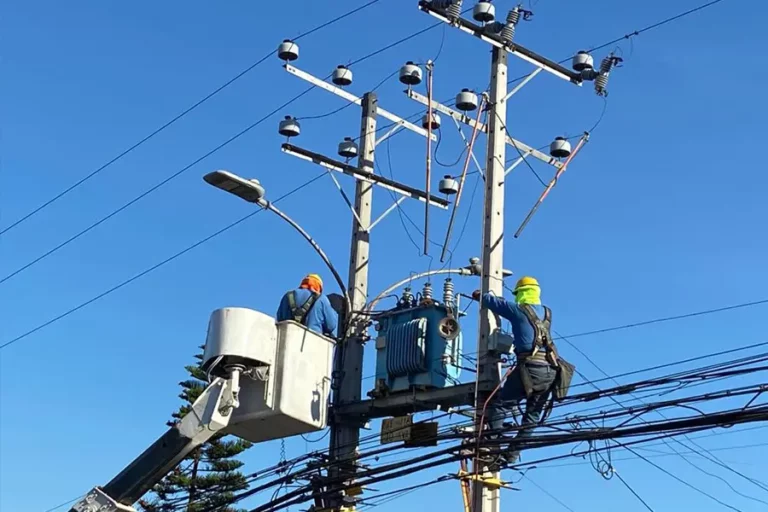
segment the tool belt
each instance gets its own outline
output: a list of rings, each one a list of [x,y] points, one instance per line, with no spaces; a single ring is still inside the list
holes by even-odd
[[[518,369],[526,398],[530,398],[533,394],[547,393],[551,392],[553,400],[558,401],[565,399],[568,393],[576,367],[558,355],[554,355],[556,364],[552,364],[550,354],[556,354],[552,351],[547,354],[540,350],[536,350],[532,352],[522,353],[516,353]],[[535,385],[529,371],[528,363],[543,363],[556,368],[556,375],[552,385]]]

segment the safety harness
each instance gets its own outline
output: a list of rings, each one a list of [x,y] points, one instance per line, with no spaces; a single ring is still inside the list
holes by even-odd
[[[526,353],[516,353],[522,381],[527,397],[533,393],[552,392],[553,400],[559,401],[566,398],[576,367],[559,356],[551,334],[551,310],[544,305],[544,318],[540,319],[531,305],[527,304],[521,304],[520,309],[526,317],[534,331],[533,351]],[[557,369],[556,377],[552,386],[549,390],[545,389],[536,389],[524,363],[534,361],[549,364]]]
[[[297,305],[295,291],[290,291],[287,297],[293,320],[306,326],[306,319],[308,314],[320,296],[313,291],[306,301],[300,306]]]
[[[519,309],[523,312],[534,331],[533,350],[529,353],[525,353],[517,354],[518,359],[532,360],[549,363],[551,366],[558,367],[558,357],[555,345],[552,341],[551,330],[551,311],[548,307],[544,306],[544,318],[540,319],[530,304],[521,304]]]

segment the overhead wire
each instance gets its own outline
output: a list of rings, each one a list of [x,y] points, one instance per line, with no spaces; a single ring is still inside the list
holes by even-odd
[[[724,502],[703,490],[693,485],[655,463],[631,448],[630,448],[623,443],[616,441],[616,443],[629,451],[639,458],[643,460],[668,476],[699,493],[720,504],[737,512],[742,512],[741,510],[729,504]]]
[[[523,478],[527,480],[538,489],[554,501],[567,510],[571,512],[575,512],[572,508],[559,499],[543,486],[540,485],[529,476],[522,471]]]
[[[762,299],[754,301],[746,302],[715,308],[709,309],[678,315],[657,318],[645,321],[631,323],[627,324],[568,335],[568,338],[582,337],[628,329],[660,323],[703,316],[711,314],[739,309],[760,305],[768,304],[768,299]]]
[[[718,475],[708,472],[693,462],[666,441],[663,442],[687,463],[699,471],[724,483],[735,493],[743,497],[763,504],[768,505],[768,502],[742,493],[736,489],[726,480]],[[564,340],[593,366],[606,377],[610,378],[608,374],[583,351],[569,340],[553,330],[559,338]],[[731,467],[718,461],[707,458],[710,462],[714,462],[737,475],[766,490],[766,487],[762,486],[757,482]],[[691,448],[677,438],[672,440],[690,451]],[[665,419],[669,419],[660,411],[655,412]],[[610,379],[617,385],[621,384],[614,378]],[[697,450],[692,450],[693,451],[703,457]],[[629,396],[635,396],[631,392]],[[706,449],[699,447],[701,451]],[[613,398],[613,402],[618,402]]]
[[[36,258],[0,279],[0,285],[72,243],[95,228],[112,218],[165,185],[185,172],[246,134],[281,110],[299,99],[314,89],[314,85],[307,88],[244,129],[207,152],[179,170],[155,184],[108,214]]]
[[[4,349],[13,344],[68,316],[105,297],[148,274],[194,249],[226,232],[264,210],[258,209],[221,228],[213,233],[150,267],[68,310],[48,320],[4,343],[0,344],[0,350]],[[308,186],[323,177],[324,173],[318,175],[281,196],[271,202],[276,203],[290,196]]]
[[[250,65],[177,115],[90,173],[74,183],[6,227],[0,230],[0,236],[9,231],[52,204],[100,173],[177,122],[257,67],[273,55],[276,51],[272,49],[262,57]],[[382,0],[370,0],[370,1],[313,28],[292,39],[296,41],[334,24],[375,4]]]
[[[654,23],[638,30],[633,31],[622,36],[597,46],[591,47],[586,51],[591,52],[599,50],[615,44],[624,40],[630,40],[634,37],[682,18],[722,2],[724,0],[714,0],[707,3]],[[508,84],[515,83],[526,78],[528,75],[526,74],[509,81]],[[572,59],[573,54],[557,62],[561,64],[565,63]]]
[[[134,198],[53,248],[2,278],[0,284],[15,276],[53,254],[74,241],[155,191],[182,174],[198,163],[227,146],[256,127],[281,110],[299,99],[316,87],[313,85],[306,89],[243,130],[183,168],[143,192]],[[349,67],[353,66],[395,47],[433,29],[443,22],[438,22],[426,28],[413,33],[364,56],[354,60],[348,64]]]
[[[696,430],[700,430],[703,428],[712,428],[708,425],[714,425],[722,423],[721,417],[733,421],[733,415],[728,416],[728,411],[723,413],[706,415],[708,416],[701,418],[696,416],[691,419],[684,419],[673,422],[656,422],[649,427],[639,427],[625,428],[624,431],[615,432],[611,431],[610,437],[605,437],[609,434],[599,432],[576,435],[584,439],[597,436],[601,438],[620,437],[624,437],[634,435],[641,432],[650,433],[666,428],[670,431],[668,436],[680,435],[681,431],[675,427],[667,426],[671,425],[683,424],[690,425],[689,429]],[[439,450],[427,456],[409,460],[401,461],[373,470],[366,470],[362,476],[370,476],[402,467],[404,463],[412,464],[422,462],[451,453],[451,448],[444,450]],[[561,444],[564,442],[572,442],[572,438],[565,438],[561,436],[548,436],[544,438],[545,442],[539,440],[543,438],[532,439],[529,443],[533,446],[541,447],[546,445]],[[768,418],[768,407],[762,406],[755,410],[760,416],[751,415],[755,419],[745,418],[738,421],[754,421],[760,418]],[[374,481],[381,481],[412,472],[413,467],[404,473],[400,472],[394,475],[388,475],[381,478],[375,478]],[[612,392],[626,392],[626,386],[621,386],[617,388],[614,388]],[[387,451],[391,451],[391,448],[377,449],[372,453],[381,453]],[[439,460],[435,465],[446,463],[453,460],[449,458],[444,460]],[[286,505],[291,505],[300,502],[303,498],[297,498]],[[722,397],[732,396],[731,389],[726,393],[720,393]],[[699,395],[699,399],[706,399],[708,396],[713,397],[716,395],[710,394],[708,395]],[[629,412],[621,408],[616,411],[625,415]],[[287,500],[302,493],[293,493]],[[249,495],[260,490],[259,489],[248,491]],[[742,415],[745,412],[741,409],[735,410]],[[456,439],[456,436],[449,436],[448,438]],[[361,456],[369,456],[369,454],[361,454]],[[634,441],[626,444],[636,444]],[[647,409],[648,411],[653,410],[653,407]],[[654,438],[647,441],[651,441],[658,438]],[[601,414],[594,417],[599,418]],[[657,379],[661,382],[664,379]],[[697,424],[702,426],[695,427]],[[589,397],[589,394],[583,396]],[[279,484],[279,481],[273,484]],[[713,420],[709,420],[710,416]]]
[[[617,471],[612,472],[619,480],[650,512],[655,512],[646,501],[639,495]]]
[[[202,160],[236,139],[255,126],[254,124],[244,130],[215,149],[167,179],[156,185],[136,198],[90,226],[76,235],[24,266],[1,279],[0,284],[60,249],[139,200]],[[0,350],[57,321],[64,318],[101,298],[110,294],[129,282],[125,282],[106,291],[70,310],[38,326],[34,329],[0,345]],[[138,274],[132,281],[149,273],[186,252],[211,239],[207,238],[190,247],[173,257]],[[391,48],[425,32],[427,30],[422,30],[385,47],[387,49]],[[310,91],[314,87],[310,87],[274,111],[276,112]],[[370,54],[353,62],[350,66],[380,53],[380,51]],[[231,225],[224,228],[221,232],[226,231],[235,225]],[[410,218],[406,216],[413,224],[418,231],[418,227]],[[256,123],[266,120],[266,116]],[[432,241],[433,245],[438,245],[436,242]],[[220,232],[213,234],[217,236]],[[432,28],[438,25],[433,25]]]

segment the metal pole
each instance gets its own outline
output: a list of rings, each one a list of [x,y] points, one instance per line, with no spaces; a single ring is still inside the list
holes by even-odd
[[[506,122],[507,66],[508,52],[504,49],[495,47],[492,52],[491,81],[489,103],[488,138],[484,204],[481,289],[483,293],[491,292],[501,297],[503,290],[504,182],[505,180]],[[487,308],[481,307],[478,346],[478,370],[477,377],[479,381],[498,383],[499,379],[498,359],[488,353],[489,336],[496,327],[496,320]],[[490,488],[481,481],[475,481],[473,485],[472,508],[473,512],[500,512],[500,488]],[[478,392],[476,398],[476,411],[481,410],[490,394]],[[489,474],[485,469],[475,468],[478,473],[482,472],[487,476],[499,476]]]
[[[368,290],[369,236],[369,227],[371,220],[373,183],[357,179],[354,210],[357,216],[353,220],[348,286],[352,311],[362,311],[366,305]],[[334,363],[334,374],[339,376],[338,385],[334,391],[333,402],[334,406],[356,402],[361,399],[363,353],[363,343],[366,330],[367,317],[353,314],[345,322],[347,329],[346,341],[338,346]],[[330,454],[332,465],[330,471],[330,477],[354,477],[359,440],[359,423],[339,423],[335,417],[331,427]],[[374,92],[364,94],[362,101],[362,115],[358,167],[370,173],[374,171],[375,132],[376,128],[377,100]]]

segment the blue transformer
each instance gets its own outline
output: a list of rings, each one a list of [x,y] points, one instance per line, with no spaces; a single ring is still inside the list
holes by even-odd
[[[459,363],[461,355],[462,336],[454,315],[455,307],[449,310],[443,305],[431,302],[426,304],[402,307],[382,314],[376,318],[378,334],[376,340],[376,387],[368,394],[374,398],[396,393],[407,392],[413,389],[441,388],[457,384],[460,373]]]

